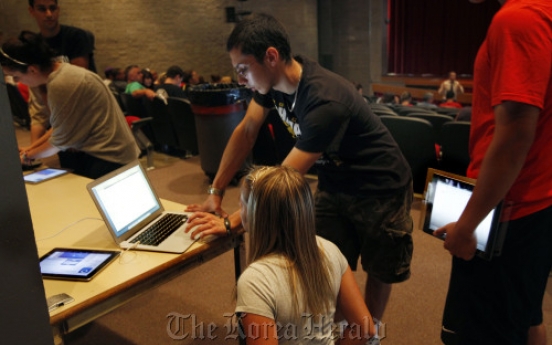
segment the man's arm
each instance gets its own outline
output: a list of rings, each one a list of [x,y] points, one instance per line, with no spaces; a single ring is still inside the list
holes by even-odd
[[[264,108],[252,100],[243,119],[234,130],[227,144],[222,156],[218,171],[212,183],[212,187],[223,191],[234,177],[236,173],[242,166],[244,161],[251,151],[254,145],[261,127],[268,113],[268,109]],[[214,212],[219,215],[224,216],[228,215],[221,209],[222,196],[218,195],[209,195],[206,201],[201,205],[189,205],[186,210],[193,212],[197,211]],[[233,227],[239,226],[239,221],[237,216],[230,217]]]
[[[445,86],[445,82],[446,81],[442,82],[438,90],[438,94],[442,95],[443,97],[445,94],[445,90],[446,90]]]
[[[464,89],[462,85],[461,86],[460,82],[457,81],[458,91],[458,93],[464,93]]]
[[[213,188],[222,189],[226,188],[242,165],[245,160],[250,153],[255,143],[261,127],[268,113],[268,109],[263,107],[252,100],[249,105],[244,118],[238,125],[233,132],[224,151],[219,167],[218,171],[213,181]]]
[[[51,128],[47,130],[46,133],[39,138],[35,141],[29,146],[20,148],[20,151],[28,151],[39,147],[49,140],[53,131],[53,128]]]
[[[144,89],[139,89],[132,92],[131,95],[135,98],[147,97],[148,99],[152,100],[156,95],[155,91],[152,90],[147,88],[142,88]]]
[[[478,225],[498,202],[503,199],[515,181],[521,170],[534,140],[540,110],[533,106],[515,102],[505,102],[495,108],[495,127],[493,139],[485,155],[473,194],[457,223],[452,223],[434,232],[438,236],[446,232],[445,247],[454,255],[467,260],[472,258],[475,252],[475,241],[473,233]]]
[[[298,171],[302,174],[306,174],[307,172],[314,164],[323,153],[312,153],[300,150],[294,147],[287,156],[282,163],[282,165],[288,166],[292,167]]]

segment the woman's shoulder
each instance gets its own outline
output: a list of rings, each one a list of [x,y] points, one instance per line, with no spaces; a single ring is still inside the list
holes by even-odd
[[[336,253],[341,253],[338,247],[332,242],[322,237],[318,236],[316,236],[318,244],[320,245],[325,252]]]

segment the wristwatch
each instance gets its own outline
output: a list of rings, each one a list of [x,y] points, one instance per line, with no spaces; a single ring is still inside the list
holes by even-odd
[[[231,235],[232,234],[231,229],[231,225],[230,221],[228,217],[226,217],[222,220],[224,220],[224,225],[226,229],[227,235]]]
[[[211,186],[210,186],[207,192],[211,195],[216,195],[222,197],[224,196],[224,189],[218,189]]]
[[[27,155],[28,152],[26,150],[21,156],[21,158],[23,162],[24,163],[25,163],[31,160]]]

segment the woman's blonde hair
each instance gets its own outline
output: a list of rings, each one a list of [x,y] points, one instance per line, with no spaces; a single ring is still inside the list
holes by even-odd
[[[293,304],[297,318],[308,311],[311,315],[322,315],[330,309],[330,301],[334,298],[330,276],[330,270],[326,256],[318,246],[315,229],[314,199],[309,185],[302,175],[293,168],[282,166],[264,167],[253,169],[243,181],[241,195],[243,224],[249,233],[249,251],[248,258],[250,263],[271,255],[277,255],[285,258],[291,290],[294,294]],[[298,284],[301,288],[303,303],[299,303]],[[307,310],[299,310],[300,305],[304,306]]]

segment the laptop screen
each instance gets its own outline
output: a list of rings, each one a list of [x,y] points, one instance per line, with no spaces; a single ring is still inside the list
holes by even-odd
[[[117,238],[122,236],[141,222],[156,212],[162,210],[159,202],[156,196],[150,187],[148,180],[138,163],[123,171],[112,176],[97,184],[90,189],[95,199],[96,204],[101,208],[103,214],[111,229],[113,229]]]
[[[432,234],[437,229],[449,223],[457,221],[465,208],[474,188],[475,181],[465,177],[446,173],[431,169],[428,175],[428,181],[425,193],[425,204],[426,202],[423,230],[428,233]],[[478,226],[475,231],[477,251],[488,257],[492,256],[495,250],[496,238],[498,232],[501,204],[498,204],[486,217]]]

